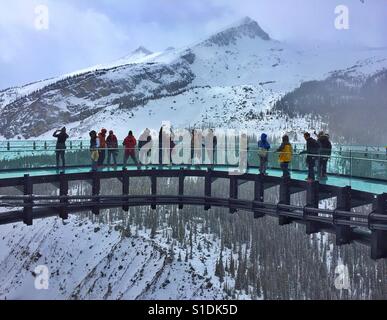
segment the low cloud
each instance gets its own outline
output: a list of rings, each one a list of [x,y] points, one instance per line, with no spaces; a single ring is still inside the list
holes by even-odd
[[[257,20],[260,24],[273,38],[284,41],[320,43],[329,42],[337,42],[373,46],[387,46],[387,41],[383,32],[387,26],[386,0],[363,1],[350,1],[351,26],[350,30],[340,32],[334,29],[334,7],[340,4],[335,0],[196,0],[129,0],[14,0],[1,3],[0,18],[0,89],[69,72],[97,64],[111,61],[127,54],[138,46],[143,45],[154,51],[171,46],[177,47],[187,45],[205,37],[226,25],[247,15]],[[35,8],[39,5],[45,5],[49,8],[50,20],[49,29],[40,31],[35,28]]]

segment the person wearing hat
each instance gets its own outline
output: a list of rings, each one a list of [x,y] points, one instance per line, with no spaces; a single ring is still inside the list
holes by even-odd
[[[64,169],[65,165],[65,155],[66,145],[66,141],[69,137],[67,133],[66,134],[66,129],[64,126],[63,128],[54,132],[53,137],[57,138],[56,149],[56,165],[58,169],[60,166],[60,160],[62,160],[62,165]]]
[[[106,129],[102,129],[100,133],[98,135],[100,145],[99,148],[99,153],[98,166],[103,166],[105,160],[106,154],[106,135],[107,131]]]
[[[116,167],[117,165],[118,145],[118,141],[116,136],[112,130],[111,131],[110,129],[109,134],[106,140],[106,143],[108,151],[107,165],[110,166],[111,160],[112,157],[113,159],[113,166]]]

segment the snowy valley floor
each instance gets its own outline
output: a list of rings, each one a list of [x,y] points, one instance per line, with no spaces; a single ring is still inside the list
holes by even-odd
[[[219,281],[213,275],[216,262],[218,245],[210,245],[209,250],[195,251],[190,262],[185,262],[184,254],[178,248],[174,248],[175,254],[171,255],[171,245],[158,234],[152,241],[147,232],[139,232],[137,236],[128,234],[122,228],[93,223],[85,219],[73,217],[64,225],[60,219],[54,218],[39,221],[31,228],[19,224],[0,227],[0,299],[219,299],[223,297]],[[37,275],[33,272],[38,265],[48,266],[50,274],[48,290],[35,290],[35,282]]]

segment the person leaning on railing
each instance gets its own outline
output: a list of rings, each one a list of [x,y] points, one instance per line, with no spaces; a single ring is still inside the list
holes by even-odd
[[[60,159],[62,160],[62,164],[64,168],[65,166],[65,155],[66,145],[66,141],[69,137],[67,133],[66,132],[66,128],[64,127],[60,130],[58,130],[54,132],[53,137],[57,138],[56,149],[56,165],[58,169],[60,166]]]
[[[285,135],[284,135],[282,139],[282,143],[280,147],[276,150],[279,154],[279,161],[281,168],[283,172],[283,178],[290,178],[289,165],[292,160],[293,150],[292,146],[289,141],[289,136]]]

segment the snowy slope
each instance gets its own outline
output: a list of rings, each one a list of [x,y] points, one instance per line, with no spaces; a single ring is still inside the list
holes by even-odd
[[[193,258],[190,263],[184,261],[184,252],[176,246],[172,257],[170,247],[161,234],[150,240],[148,232],[140,232],[136,237],[123,233],[122,228],[92,223],[85,219],[72,217],[65,226],[60,219],[51,218],[39,221],[32,227],[26,227],[20,224],[0,227],[0,299],[199,299],[211,299],[222,298],[219,281],[213,276],[218,247],[214,242],[209,252],[205,248],[201,253],[195,250]],[[49,290],[35,290],[36,275],[34,271],[40,264],[50,268]],[[179,252],[183,255],[182,262],[177,259]],[[203,275],[206,267],[209,275]]]

